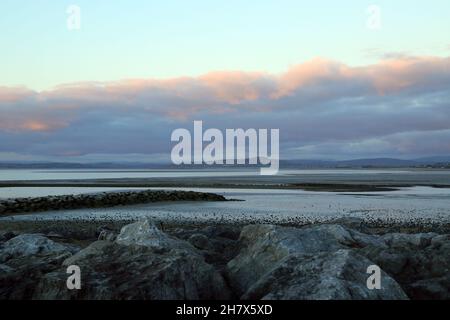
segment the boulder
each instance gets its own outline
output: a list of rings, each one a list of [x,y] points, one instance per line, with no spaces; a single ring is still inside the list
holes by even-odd
[[[367,246],[359,252],[364,255],[396,279],[403,287],[408,295],[412,298],[418,299],[433,298],[435,299],[440,298],[445,299],[450,296],[450,286],[446,285],[450,271],[450,235],[438,235],[434,233],[408,234],[393,233],[382,236],[389,248],[382,248],[374,246]]]
[[[194,300],[199,299],[227,299],[231,297],[231,293],[222,276],[214,267],[206,263],[200,252],[187,242],[172,237],[161,231],[147,220],[143,220],[123,227],[115,242],[109,241],[97,241],[65,260],[60,269],[46,274],[42,279],[33,295],[33,299],[146,299],[155,300],[178,299]],[[70,265],[80,266],[82,289],[69,291],[66,287],[67,274],[64,269]]]
[[[79,260],[83,261],[87,260],[90,258],[103,254],[106,248],[113,245],[114,244],[110,241],[104,240],[99,240],[101,241],[96,241],[91,244],[87,247],[79,251],[75,254],[63,261],[62,265],[64,266],[77,265]]]
[[[22,234],[7,241],[0,246],[0,260],[3,264],[0,265],[0,299],[31,299],[38,282],[42,279],[43,275],[60,267],[62,262],[79,249],[75,246],[58,243],[51,240],[40,234]]]
[[[382,238],[390,248],[398,248],[405,249],[409,247],[412,248],[419,249],[424,248],[430,245],[433,238],[439,235],[435,233],[403,234],[405,233],[389,233],[382,236]]]
[[[137,245],[157,249],[174,249],[187,250],[193,253],[198,254],[195,248],[187,242],[170,236],[160,230],[152,223],[148,219],[144,219],[135,223],[124,226],[121,230],[115,241],[119,244],[124,245]]]
[[[0,248],[0,262],[4,262],[10,259],[15,258],[40,254],[58,254],[67,252],[72,253],[78,250],[76,247],[55,242],[40,234],[23,234],[6,241]]]
[[[263,275],[272,270],[279,264],[282,259],[292,254],[315,254],[321,252],[332,252],[349,247],[356,248],[364,247],[370,245],[384,247],[384,242],[373,236],[363,234],[338,225],[327,224],[301,228],[283,227],[272,225],[252,225],[244,227],[241,233],[240,240],[240,244],[241,248],[239,254],[227,264],[227,273],[231,284],[240,296],[248,290],[251,285],[260,279]]]
[[[406,295],[397,283],[385,273],[381,271],[381,289],[368,289],[366,282],[369,275],[366,272],[368,267],[374,263],[357,254],[354,250],[342,249],[334,252],[323,252],[319,254],[292,254],[283,259],[276,267],[264,275],[254,284],[248,290],[241,298],[245,299],[308,300],[356,300],[367,299],[386,300],[407,299]]]
[[[66,284],[67,275],[64,269],[45,274],[32,297],[36,299],[92,299],[96,300],[111,299],[141,299],[158,300],[175,299],[186,300],[209,299],[229,299],[231,294],[222,276],[200,256],[195,254],[188,250],[173,250],[166,248],[138,245],[121,245],[117,243],[106,241],[98,241],[63,262],[64,266],[75,264],[80,267],[82,288],[78,290],[67,291]]]

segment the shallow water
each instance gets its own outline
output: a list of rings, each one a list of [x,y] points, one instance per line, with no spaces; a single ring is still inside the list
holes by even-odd
[[[105,179],[121,179],[144,178],[170,178],[193,177],[207,177],[211,176],[218,177],[240,176],[257,174],[257,170],[193,170],[171,169],[158,170],[126,169],[73,169],[67,170],[45,169],[27,170],[29,169],[17,170],[4,169],[0,171],[0,181],[29,181],[50,180]]]
[[[0,199],[16,198],[39,197],[51,196],[70,195],[88,194],[90,193],[107,192],[127,190],[141,190],[144,188],[126,188],[104,187],[5,187],[0,189]]]
[[[0,169],[0,181],[13,181],[74,180],[121,179],[141,179],[164,178],[172,179],[181,178],[214,178],[242,181],[265,181],[269,183],[276,181],[292,182],[339,183],[351,182],[356,183],[369,183],[376,182],[387,183],[436,184],[450,184],[450,170],[392,169],[310,169],[306,170],[292,169],[281,169],[276,176],[260,176],[258,167],[250,169],[214,169],[208,170],[204,169],[198,170],[175,169],[153,170],[146,170],[82,169],[60,170],[52,169],[20,170]]]
[[[163,188],[168,189],[214,192],[230,198],[246,200],[235,202],[173,202],[95,209],[85,209],[56,211],[7,217],[1,219],[27,220],[106,219],[136,219],[144,217],[172,220],[203,220],[236,222],[243,221],[275,222],[310,221],[314,222],[330,220],[341,217],[359,217],[369,220],[379,219],[387,221],[408,222],[412,221],[450,223],[450,189],[443,189],[427,187],[412,187],[390,192],[361,192],[340,194],[332,192],[319,192],[296,190],[274,190],[187,188]]]

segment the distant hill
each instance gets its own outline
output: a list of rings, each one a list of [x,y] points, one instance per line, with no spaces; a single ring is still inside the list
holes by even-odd
[[[352,167],[356,166],[359,167],[363,166],[378,167],[405,167],[414,166],[418,164],[415,160],[405,160],[390,158],[377,158],[373,159],[361,159],[342,161],[338,161],[337,164],[339,166],[348,166]]]
[[[282,165],[285,167],[326,168],[405,168],[428,167],[426,166],[444,168],[450,168],[450,157],[430,157],[426,158],[412,159],[408,160],[391,158],[370,158],[364,159],[342,160],[332,160],[328,161],[318,160],[290,160],[282,161]]]
[[[413,160],[415,161],[422,164],[426,164],[441,163],[450,163],[450,156],[437,156],[433,157],[426,157],[420,158]]]
[[[417,168],[429,167],[434,168],[450,168],[450,156],[440,156],[436,157],[427,157],[407,160],[391,158],[375,158],[342,160],[304,160],[300,159],[294,160],[280,160],[280,168],[298,168],[302,169],[323,168]],[[229,168],[227,167],[239,168],[254,167],[254,165],[217,165],[213,166],[203,165],[195,165],[197,166],[188,165],[176,166],[169,163],[152,164],[139,162],[112,162],[90,163],[48,162],[0,162],[0,169],[170,169],[179,168],[188,169],[207,168],[211,169],[218,168]]]
[[[156,164],[136,163],[132,162],[120,163],[109,162],[89,163],[56,162],[0,162],[0,169],[149,169],[166,168],[171,166],[160,164]]]
[[[281,163],[283,167],[318,168],[402,168],[427,167],[425,166],[435,167],[450,167],[450,157],[431,157],[429,158],[424,158],[407,160],[391,158],[371,158],[334,161],[312,160],[288,160]]]

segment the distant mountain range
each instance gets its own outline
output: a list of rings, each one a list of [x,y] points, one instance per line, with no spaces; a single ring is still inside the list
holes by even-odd
[[[450,168],[450,156],[438,156],[436,157],[426,157],[408,160],[391,158],[375,158],[344,160],[280,160],[280,168],[370,168],[421,168],[425,167],[436,168]],[[153,163],[149,164],[140,162],[109,162],[87,163],[55,162],[0,162],[0,169],[163,169],[182,168],[189,169],[203,167],[212,169],[217,168],[230,167],[230,165],[219,165],[211,166],[203,165],[189,166],[191,165],[177,166],[172,164],[164,163],[157,164]],[[238,167],[242,168],[249,167],[253,167],[253,165],[233,165],[233,167]]]
[[[363,168],[365,167],[382,168],[417,167],[450,167],[450,156],[446,157],[432,157],[412,159],[408,160],[392,158],[371,158],[347,160],[333,160],[329,161],[317,160],[292,160],[282,161],[282,165],[289,167],[308,167],[315,168],[313,167],[330,168]]]

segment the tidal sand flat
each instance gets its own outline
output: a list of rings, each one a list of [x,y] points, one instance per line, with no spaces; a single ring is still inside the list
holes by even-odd
[[[103,220],[122,220],[127,221],[145,218],[150,218],[162,221],[181,222],[226,223],[267,223],[301,225],[309,223],[326,222],[341,218],[360,218],[368,222],[380,224],[413,224],[426,226],[431,225],[446,225],[450,223],[450,189],[426,187],[408,187],[393,191],[367,192],[359,192],[349,193],[295,190],[265,189],[252,189],[184,188],[166,188],[165,192],[185,192],[190,191],[217,194],[225,199],[235,199],[241,201],[203,201],[199,202],[175,201],[152,202],[130,205],[75,209],[51,210],[31,213],[23,212],[17,215],[1,216],[0,221],[12,221]]]

